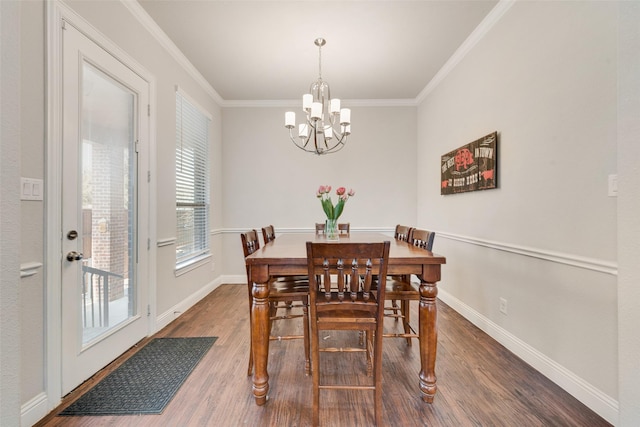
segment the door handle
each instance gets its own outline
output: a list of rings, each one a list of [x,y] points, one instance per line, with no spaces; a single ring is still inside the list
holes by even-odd
[[[73,261],[78,261],[82,259],[83,259],[83,254],[75,251],[72,251],[68,253],[66,257],[68,261],[72,262]]]

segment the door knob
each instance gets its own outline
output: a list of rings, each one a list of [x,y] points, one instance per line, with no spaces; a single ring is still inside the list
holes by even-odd
[[[83,258],[83,254],[75,251],[72,251],[68,253],[66,257],[68,261],[78,261],[82,259]]]

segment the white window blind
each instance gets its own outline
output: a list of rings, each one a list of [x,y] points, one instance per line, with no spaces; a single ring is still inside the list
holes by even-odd
[[[209,253],[209,165],[208,156],[209,134],[209,118],[180,92],[176,92],[176,204],[177,226],[176,251],[176,263],[178,267]]]

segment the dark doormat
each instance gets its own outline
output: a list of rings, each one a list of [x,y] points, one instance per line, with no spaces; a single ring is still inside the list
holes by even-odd
[[[194,338],[155,338],[58,415],[67,416],[126,415],[160,414],[218,337],[198,337]]]

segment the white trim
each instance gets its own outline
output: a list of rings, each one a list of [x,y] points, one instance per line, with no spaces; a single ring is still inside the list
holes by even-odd
[[[301,98],[297,100],[226,100],[222,102],[221,106],[225,108],[248,108],[255,107],[260,108],[281,107],[301,108],[302,103]],[[353,100],[342,100],[343,105],[351,107],[416,107],[418,104],[416,99],[355,99]]]
[[[545,355],[510,333],[455,297],[440,288],[437,297],[468,320],[546,377],[555,383],[606,420],[612,424],[618,419],[619,407],[617,401]]]
[[[45,226],[45,280],[46,298],[45,379],[48,411],[54,409],[61,401],[62,382],[61,313],[61,232],[61,222],[62,206],[61,202],[62,162],[61,152],[62,142],[62,57],[62,35],[64,23],[71,25],[122,63],[149,85],[148,105],[156,105],[156,85],[154,76],[137,61],[72,9],[60,0],[45,1],[46,18],[45,22],[46,46],[46,81],[47,92],[46,117],[47,123],[46,150],[45,211],[47,219]],[[156,254],[154,247],[149,247],[147,266],[140,266],[140,271],[148,282],[147,299],[151,309],[152,317],[148,319],[147,335],[155,331],[154,323],[156,284],[155,258]],[[148,229],[141,233],[151,242],[156,236],[156,189],[155,180],[149,182],[148,194],[141,193],[141,202],[148,202]],[[141,164],[141,169],[147,167],[150,174],[156,171],[155,108],[152,108],[148,120],[149,128],[145,130],[149,140],[149,159],[144,159],[147,164]],[[141,240],[139,245],[147,245]]]
[[[617,263],[609,261],[584,257],[576,255],[527,247],[505,243],[486,240],[443,232],[435,232],[439,238],[444,238],[461,242],[517,254],[581,268],[615,276],[619,273]]]
[[[212,258],[212,253],[206,253],[208,254],[201,255],[178,264],[174,271],[176,278],[184,274],[202,266],[208,263]]]
[[[221,285],[223,283],[219,277],[186,298],[184,300],[173,306],[156,318],[156,331],[159,331],[168,325],[211,292]]]
[[[188,93],[188,92],[183,89],[178,85],[175,85],[175,92],[179,94],[191,104],[198,109],[200,113],[204,116],[211,122],[213,122],[213,117],[211,113],[207,109],[203,107],[192,97]]]
[[[351,227],[350,231],[354,233],[361,232],[391,233],[392,235],[395,231],[395,226],[391,228],[385,227]],[[276,234],[294,234],[315,232],[315,228],[303,227],[305,228],[276,228]],[[216,229],[217,234],[236,234],[245,232],[252,229],[261,230],[262,226],[258,227],[254,227],[236,228]]]
[[[48,402],[47,394],[43,392],[35,396],[30,400],[21,405],[21,410],[20,425],[25,426],[33,426],[50,412],[50,405]]]
[[[43,265],[43,264],[39,262],[28,262],[20,265],[20,277],[23,278],[32,276],[36,274],[37,274],[39,267],[40,269]]]
[[[245,275],[223,275],[219,277],[219,280],[221,284],[243,285],[247,285],[247,276]]]
[[[45,379],[47,399],[47,412],[54,409],[60,402],[62,397],[61,369],[62,359],[61,336],[61,269],[60,256],[62,249],[60,236],[61,212],[61,194],[60,184],[62,175],[60,150],[62,137],[62,16],[70,16],[74,13],[60,2],[45,2],[47,17],[46,21],[47,89],[47,109],[46,116],[47,124],[46,147],[45,211],[47,220],[45,222],[45,286],[46,304],[45,359]]]
[[[500,0],[496,6],[492,9],[482,21],[436,74],[416,98],[416,105],[422,103],[426,98],[447,76],[476,44],[485,36],[510,8],[514,4],[516,0]]]
[[[157,247],[162,247],[172,245],[174,245],[177,239],[176,237],[168,237],[170,238],[166,238],[158,239],[156,243]]]
[[[158,42],[161,46],[165,48],[168,52],[183,68],[202,88],[218,105],[222,105],[224,101],[216,91],[166,34],[149,15],[137,1],[125,0],[121,0],[121,2],[139,22]]]

